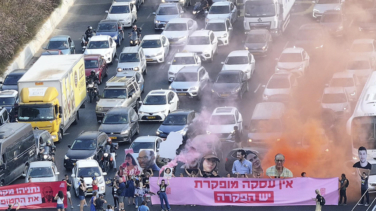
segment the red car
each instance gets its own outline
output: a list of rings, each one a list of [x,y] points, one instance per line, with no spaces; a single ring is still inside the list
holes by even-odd
[[[97,54],[93,54],[91,55],[85,55],[84,60],[85,58],[85,75],[88,76],[89,76],[92,70],[95,70],[96,74],[98,74],[99,80],[99,84],[101,84],[104,76],[105,78],[107,75],[107,70],[108,68],[106,62],[101,55]]]

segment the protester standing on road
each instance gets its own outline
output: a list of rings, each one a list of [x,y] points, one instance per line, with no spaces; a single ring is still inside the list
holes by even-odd
[[[80,211],[83,211],[84,204],[86,203],[85,198],[86,185],[84,184],[82,180],[78,183],[79,187],[78,191],[79,193],[80,207]]]
[[[65,181],[67,186],[67,198],[71,205],[72,210],[73,208],[73,204],[71,198],[71,191],[72,181],[70,180],[68,175],[66,174],[64,179],[61,181]]]
[[[321,206],[320,202],[322,199],[322,197],[319,190],[317,188],[315,191],[316,195],[317,194],[316,198],[314,198],[312,199],[316,201],[316,207],[315,211],[321,211],[322,206]]]
[[[233,137],[237,148],[241,148],[242,137],[241,133],[238,128],[238,126],[234,126],[234,131],[232,135]]]
[[[367,206],[369,205],[369,192],[367,191],[368,189],[368,177],[365,171],[361,174],[358,175],[361,177],[361,195],[362,197],[360,203],[357,205],[363,205],[363,204],[364,200],[364,197],[366,197],[366,203],[364,205]],[[363,196],[364,194],[365,196]]]
[[[64,211],[64,196],[62,191],[59,191],[55,196],[54,198],[57,202],[57,210],[60,211]]]
[[[232,173],[235,174],[244,174],[251,175],[252,173],[252,162],[249,161],[245,159],[246,155],[246,154],[245,150],[241,150],[243,149],[237,151],[237,156],[238,160],[234,161],[232,169]]]
[[[118,187],[119,189],[117,177],[116,176],[113,180],[112,185],[112,194],[114,202],[115,210],[118,206],[119,202],[119,197],[117,193]]]
[[[104,203],[107,203],[107,201],[103,199],[104,197],[104,195],[103,194],[99,194],[99,197],[96,198],[95,203],[95,211],[104,211],[104,206],[103,208]]]
[[[134,181],[130,175],[128,175],[127,178],[126,184],[125,197],[128,197],[128,205],[131,205],[133,203],[134,206],[135,204],[134,200],[135,186]]]
[[[97,192],[93,192],[93,194],[91,198],[89,203],[90,205],[90,211],[96,211],[95,205],[95,201],[97,197]]]
[[[139,205],[139,203],[140,205],[142,201],[143,203],[143,199],[145,192],[143,188],[140,183],[138,183],[136,184],[135,195],[134,193],[135,197],[135,208],[137,209]]]
[[[159,191],[159,195],[161,204],[161,209],[163,210],[167,210],[164,207],[163,201],[164,202],[165,202],[166,207],[168,211],[171,209],[169,204],[166,192],[167,188],[167,187],[170,183],[169,184],[169,180],[167,180],[167,184],[166,184],[164,179],[161,180],[161,183],[159,183],[159,177],[158,179],[158,183],[157,183],[160,189]]]
[[[124,209],[124,198],[126,190],[126,185],[121,177],[120,179],[119,177],[119,189],[118,187],[117,193],[119,201],[119,211],[125,210]]]
[[[349,183],[345,175],[346,174],[342,174],[341,176],[341,180],[339,180],[340,184],[341,185],[339,189],[340,191],[340,196],[339,205],[347,205],[345,204],[347,203],[346,188],[347,188]],[[344,203],[342,204],[342,199],[344,199]]]
[[[99,190],[98,185],[98,181],[96,177],[94,175],[92,178],[92,191],[93,193],[96,192],[98,196],[99,191],[98,193]]]

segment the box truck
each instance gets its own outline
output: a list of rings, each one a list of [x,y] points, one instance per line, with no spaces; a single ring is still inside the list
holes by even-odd
[[[77,124],[79,117],[79,108],[84,106],[86,98],[86,84],[84,60],[83,55],[56,55],[39,58],[35,64],[28,70],[18,82],[18,87],[20,95],[20,101],[18,111],[18,122],[26,122],[31,123],[32,127],[46,130],[50,132],[54,142],[61,141],[64,133],[69,127],[73,123]]]

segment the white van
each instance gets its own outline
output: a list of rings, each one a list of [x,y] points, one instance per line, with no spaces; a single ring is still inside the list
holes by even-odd
[[[265,141],[275,140],[279,140],[284,130],[284,125],[283,120],[286,109],[284,104],[280,102],[263,102],[257,104],[253,112],[250,125],[248,137],[249,144],[257,144],[262,143]]]

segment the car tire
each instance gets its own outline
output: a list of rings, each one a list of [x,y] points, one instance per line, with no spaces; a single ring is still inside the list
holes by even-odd
[[[77,111],[74,122],[72,123],[75,125],[79,124],[78,123],[79,117],[79,111]]]

